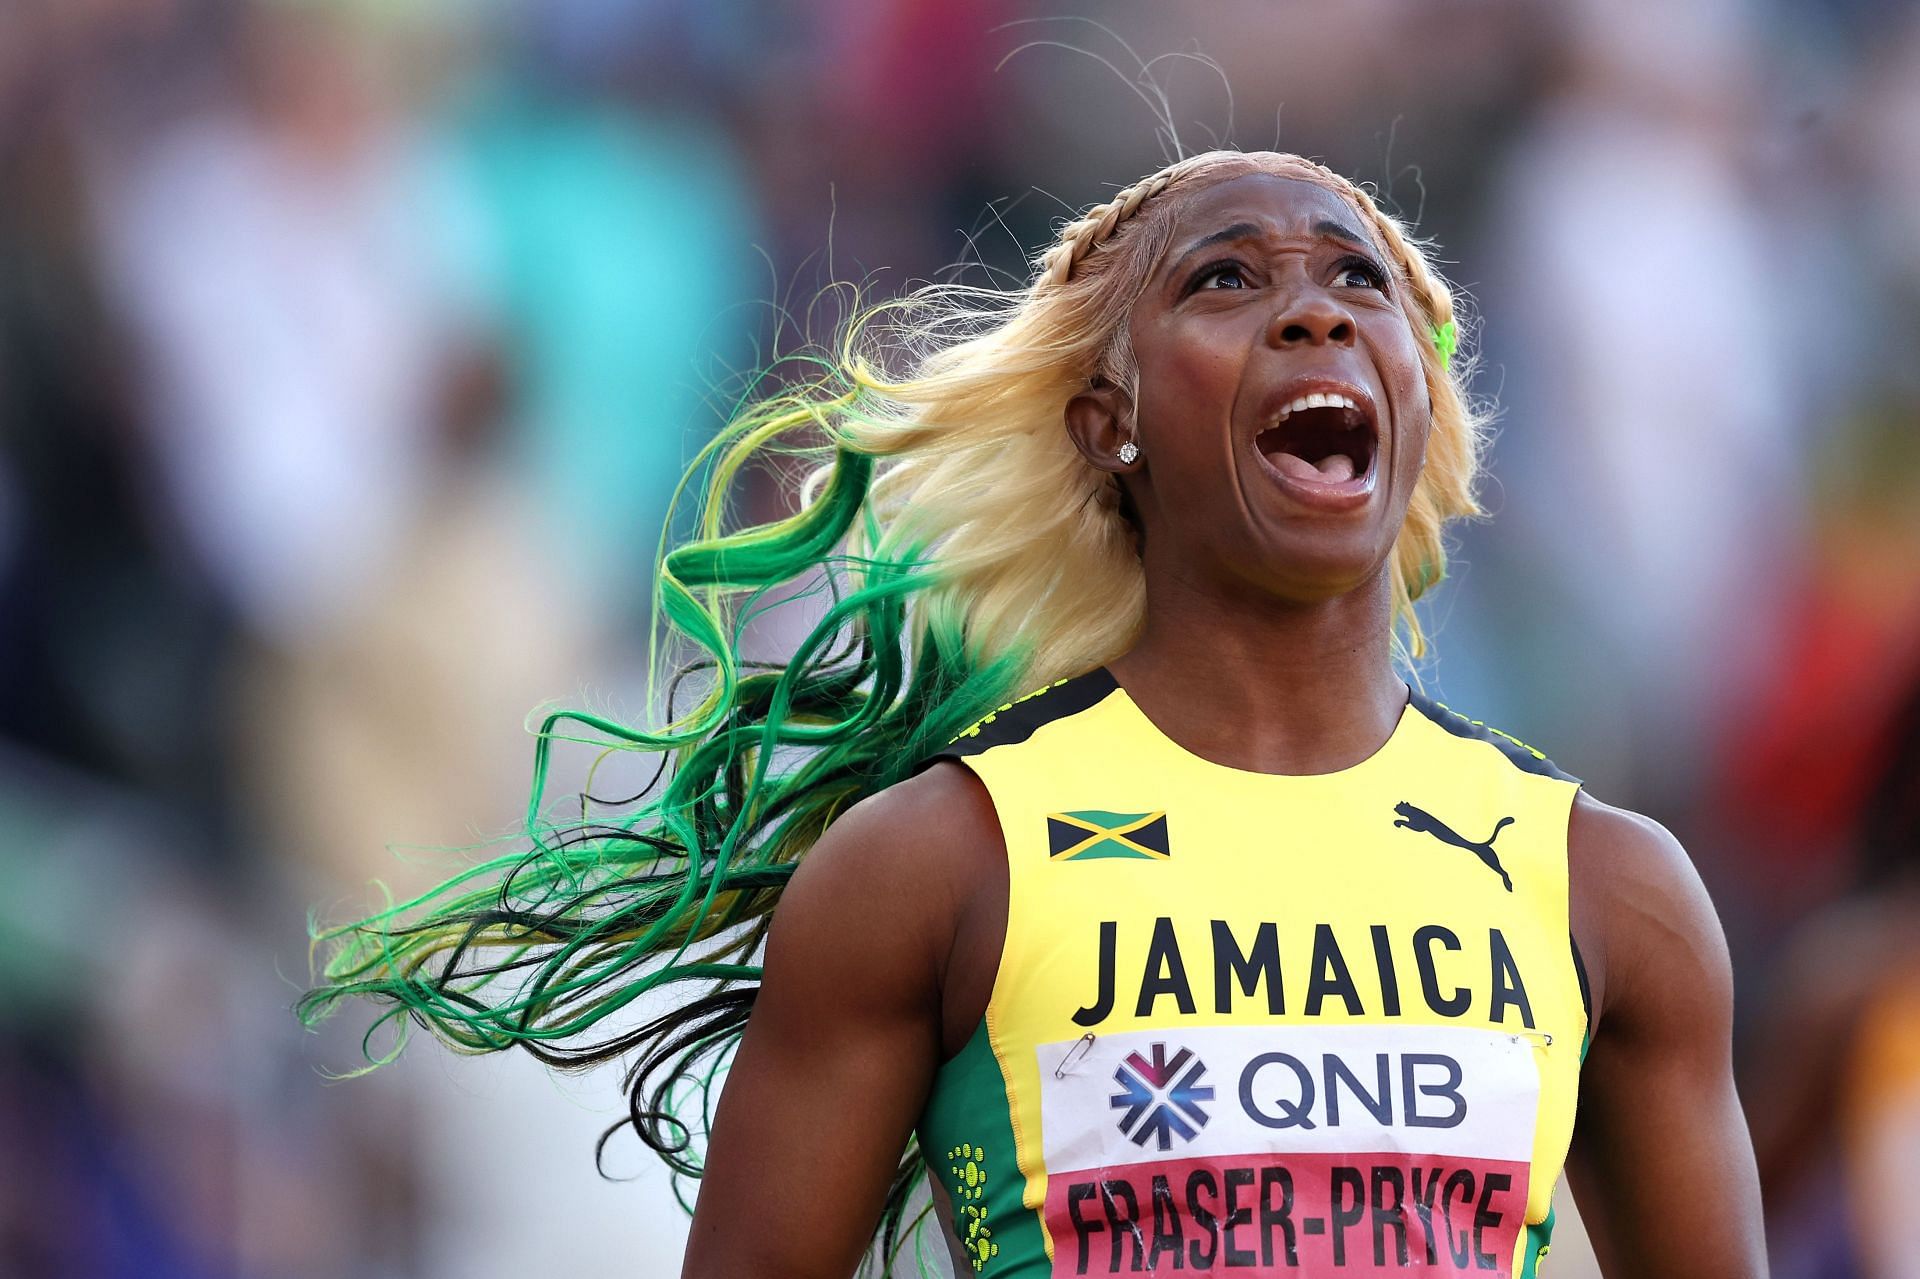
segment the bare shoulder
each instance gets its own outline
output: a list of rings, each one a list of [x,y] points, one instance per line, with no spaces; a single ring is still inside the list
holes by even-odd
[[[1596,1017],[1619,1020],[1621,1013],[1643,1005],[1656,990],[1665,998],[1691,994],[1705,1005],[1731,1002],[1731,971],[1723,932],[1710,897],[1691,858],[1676,837],[1653,818],[1599,801],[1582,791],[1575,800],[1569,826],[1569,859],[1576,934],[1593,979]]]
[[[854,886],[868,906],[910,907],[973,882],[1000,850],[1000,832],[993,804],[983,784],[965,766],[945,761],[859,802],[838,817],[802,859],[789,892],[803,898]]]
[[[992,800],[979,778],[959,763],[942,762],[847,809],[802,858],[776,912],[768,943],[769,987],[780,981],[843,1001],[858,998],[893,1008],[939,1010],[942,1043],[951,1055],[983,1012],[1004,927],[1007,881],[1003,840]]]
[[[686,1275],[850,1275],[858,1265],[941,1063],[952,1055],[950,967],[967,902],[964,868],[999,838],[985,791],[960,766],[940,764],[841,813],[802,857],[772,911],[759,987],[717,1110],[688,1251]],[[793,1178],[783,1171],[797,1166],[826,1168],[830,1175]]]
[[[1581,796],[1570,815],[1569,854],[1574,923],[1594,989],[1591,1047],[1582,1064],[1578,1120],[1568,1165],[1570,1179],[1607,1275],[1756,1279],[1767,1274],[1758,1177],[1732,1071],[1733,984],[1727,948],[1716,913],[1692,861],[1675,836],[1651,818]],[[1715,1205],[1707,1214],[1675,1213],[1674,1204],[1696,1201]]]
[[[1569,831],[1569,855],[1583,870],[1602,873],[1605,884],[1621,891],[1644,890],[1704,891],[1692,861],[1676,837],[1655,819],[1599,800],[1583,789],[1575,797]]]

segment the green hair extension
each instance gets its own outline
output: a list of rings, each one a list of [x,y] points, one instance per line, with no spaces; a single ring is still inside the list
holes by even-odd
[[[851,556],[845,546],[881,544],[870,498],[876,459],[845,445],[845,425],[875,419],[851,362],[812,361],[814,374],[795,388],[742,408],[683,478],[673,505],[700,494],[697,540],[657,557],[654,640],[689,655],[665,691],[669,725],[645,732],[578,709],[548,714],[539,731],[522,847],[471,866],[425,894],[341,926],[309,925],[314,946],[327,952],[320,978],[295,1009],[309,1027],[351,1000],[385,1006],[361,1042],[368,1070],[396,1057],[413,1026],[424,1028],[460,1052],[485,1053],[520,1048],[552,1067],[584,1067],[639,1050],[626,1078],[629,1114],[602,1136],[595,1155],[628,1124],[680,1179],[699,1177],[719,1074],[739,1040],[759,989],[759,953],[775,906],[799,859],[847,807],[889,786],[1018,689],[1027,665],[1017,652],[986,661],[970,655],[965,637],[919,619],[911,602],[938,578],[921,553]],[[546,779],[557,740],[659,757],[655,782],[619,815],[593,815],[584,795],[579,820],[550,821]],[[728,496],[744,468],[787,457],[830,464],[825,486],[800,514],[762,526],[727,532]],[[787,663],[750,662],[741,655],[743,627],[756,615],[793,599],[824,594],[829,606]],[[889,1265],[913,1233],[906,1206],[923,1166],[909,1143],[881,1221],[881,1265]],[[608,1019],[651,990],[689,984],[695,996],[640,1027],[617,1027]],[[676,718],[673,695],[688,678],[705,681],[702,700]],[[774,588],[808,577],[818,582],[800,596],[774,597]],[[377,1052],[374,1037],[391,1025],[394,1044]]]

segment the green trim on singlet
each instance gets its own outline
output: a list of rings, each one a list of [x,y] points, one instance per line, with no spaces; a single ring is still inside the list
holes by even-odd
[[[920,1147],[931,1175],[950,1198],[956,1237],[972,1264],[972,1274],[987,1278],[1047,1273],[1049,1266],[1038,1215],[1023,1205],[1024,1179],[1019,1170],[1007,1097],[1010,1091],[995,1055],[984,1018],[963,1050],[940,1068],[918,1128]]]
[[[1523,1267],[1517,1279],[1537,1279],[1539,1267],[1548,1252],[1557,1214],[1557,1204],[1550,1204],[1548,1214],[1542,1222],[1527,1227],[1527,1241],[1523,1254]],[[1584,1032],[1579,1055],[1583,1066],[1591,1044],[1591,1025]],[[1584,971],[1581,975],[1584,988]]]
[[[1548,1252],[1551,1238],[1557,1215],[1557,1205],[1550,1205],[1548,1214],[1543,1222],[1527,1227],[1527,1241],[1523,1253],[1523,1268],[1518,1279],[1536,1279],[1538,1267]]]

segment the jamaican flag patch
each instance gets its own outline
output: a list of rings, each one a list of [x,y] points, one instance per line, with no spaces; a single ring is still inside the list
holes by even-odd
[[[1057,861],[1114,858],[1165,860],[1170,858],[1166,812],[1120,813],[1097,810],[1084,810],[1049,814],[1047,818],[1050,858]]]

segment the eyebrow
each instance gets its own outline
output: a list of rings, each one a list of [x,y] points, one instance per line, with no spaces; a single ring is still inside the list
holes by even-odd
[[[1232,224],[1198,239],[1181,252],[1175,260],[1172,274],[1176,275],[1187,260],[1205,248],[1226,241],[1250,238],[1262,234],[1263,228],[1253,223],[1244,221]],[[1344,224],[1333,219],[1323,219],[1314,223],[1311,229],[1314,234],[1344,241],[1366,250],[1370,255],[1378,253],[1368,240]]]
[[[1337,221],[1329,219],[1324,219],[1314,224],[1312,230],[1317,234],[1347,241],[1356,246],[1365,248],[1370,252],[1377,252],[1366,238]]]

